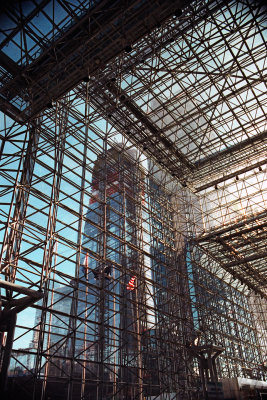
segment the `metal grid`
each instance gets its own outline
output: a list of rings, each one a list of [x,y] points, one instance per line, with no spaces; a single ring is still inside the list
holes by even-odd
[[[7,382],[2,382],[11,396],[19,389],[25,399],[55,397],[56,389],[67,399],[142,399],[149,396],[192,400],[204,396],[200,365],[192,355],[193,346],[221,349],[222,353],[216,361],[219,378],[244,377],[264,379],[266,371],[266,187],[265,51],[264,32],[266,24],[266,11],[262,3],[206,1],[192,3],[178,2],[171,6],[164,2],[128,2],[124,8],[104,2],[35,2],[27,11],[18,4],[12,19],[23,15],[22,29],[14,22],[3,33],[1,61],[2,84],[1,91],[2,124],[1,131],[1,279],[35,290],[42,290],[43,298],[18,314],[14,338],[2,333],[1,370],[7,366],[5,355],[13,344]],[[82,46],[74,47],[71,37],[84,31],[89,15],[93,30],[96,21],[95,11],[104,25],[94,32],[99,41],[103,33],[102,58],[93,57],[93,65],[89,61],[91,41],[85,42],[89,49],[82,66],[77,63]],[[1,291],[3,311],[8,313],[22,296],[3,284]],[[36,29],[41,17],[49,24],[41,41]],[[144,8],[147,13],[144,31],[134,34]],[[8,333],[12,330],[3,316],[0,329]],[[40,44],[26,45],[34,32]],[[104,5],[112,8],[111,17],[103,14]],[[49,76],[48,65],[56,74]],[[13,57],[12,47],[20,49]],[[11,22],[10,8],[5,14]],[[112,45],[107,46],[107,31]],[[59,17],[58,8],[66,10]]]

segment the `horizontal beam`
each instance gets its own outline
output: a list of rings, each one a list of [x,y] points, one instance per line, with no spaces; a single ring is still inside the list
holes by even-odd
[[[161,132],[161,131],[144,113],[131,99],[126,93],[118,88],[113,84],[110,81],[107,85],[108,90],[114,95],[120,99],[122,104],[145,126],[159,143],[165,146],[166,151],[170,153],[175,156],[180,163],[191,172],[194,168],[184,155],[178,149],[172,141],[171,141],[165,136]],[[149,141],[149,136],[147,136],[147,141]],[[151,145],[155,145],[152,142]]]
[[[197,162],[195,165],[198,168],[202,168],[208,164],[209,164],[215,161],[216,163],[221,158],[225,158],[225,156],[230,155],[231,155],[236,152],[238,153],[242,150],[247,146],[256,145],[260,142],[261,142],[267,139],[267,131],[263,131],[265,132],[260,132],[260,133],[244,140],[230,147],[219,152],[213,154],[208,157]]]
[[[241,232],[234,232],[223,236],[223,239],[226,240],[232,239],[236,237],[240,237],[240,235],[242,235],[255,231],[262,230],[264,233],[264,228],[266,227],[267,229],[267,222],[265,222],[261,224],[257,224],[252,226],[248,228],[243,229]],[[250,239],[251,241],[251,236]],[[257,239],[256,237],[255,239]]]
[[[266,252],[253,254],[253,255],[242,258],[243,259],[233,261],[227,264],[228,267],[231,267],[239,265],[248,263],[253,261],[263,259],[261,260],[266,260],[267,254],[267,250]],[[259,272],[257,268],[255,269],[255,273],[257,273],[260,279],[260,270]],[[265,276],[264,278],[264,282],[266,280]]]
[[[12,119],[17,122],[21,124],[22,124],[25,122],[24,118],[19,109],[12,104],[7,101],[0,96],[0,110]]]
[[[18,75],[21,71],[22,68],[9,57],[2,51],[0,51],[0,66],[2,67],[8,72],[12,75],[14,76]]]
[[[165,0],[154,2],[146,0],[138,4],[135,0],[124,2],[108,0],[103,0],[89,9],[87,13],[74,24],[70,26],[68,30],[48,47],[43,52],[37,59],[23,69],[23,75],[25,79],[24,88],[20,87],[22,80],[18,77],[10,80],[1,90],[1,97],[7,101],[11,101],[17,96],[22,97],[22,93],[28,90],[32,100],[31,105],[20,111],[19,116],[26,121],[47,107],[50,102],[57,99],[82,81],[88,74],[92,75],[125,50],[125,46],[134,44],[151,30],[171,16],[177,8],[182,8],[189,4],[189,0],[176,0],[172,2]],[[144,25],[144,16],[146,21]]]
[[[240,175],[250,171],[254,169],[258,168],[266,164],[267,162],[267,160],[265,159],[261,161],[256,163],[249,166],[236,171],[229,174],[224,175],[221,177],[208,183],[196,188],[195,189],[195,193],[198,193],[209,188],[217,185],[228,180],[236,177]]]
[[[9,290],[14,291],[20,294],[22,294],[38,299],[42,297],[42,292],[40,291],[36,291],[29,288],[18,285],[17,284],[6,281],[0,279],[0,287]]]
[[[223,263],[221,259],[216,256],[210,249],[206,248],[206,246],[200,245],[200,248],[216,262],[220,265],[220,267],[226,271],[235,279],[237,279],[244,284],[250,289],[261,296],[261,297],[266,299],[267,301],[267,293],[265,288],[257,282],[245,272],[239,269],[235,269],[228,264],[230,263]],[[193,242],[195,241],[194,239]]]
[[[229,225],[223,228],[214,230],[196,238],[196,241],[199,243],[205,242],[215,238],[226,233],[240,229],[240,234],[244,233],[243,232],[242,227],[246,227],[244,228],[247,229],[248,225],[255,222],[256,221],[265,221],[266,218],[267,220],[267,211],[266,211],[259,213],[252,216],[241,221],[239,221],[231,225]],[[265,222],[261,222],[262,225]]]

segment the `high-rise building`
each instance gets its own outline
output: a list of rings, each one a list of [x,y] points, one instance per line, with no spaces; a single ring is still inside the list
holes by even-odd
[[[107,150],[107,155],[100,154],[95,162],[92,174],[92,185],[90,203],[84,217],[84,224],[77,293],[71,300],[67,295],[64,301],[64,292],[71,294],[71,286],[57,289],[58,294],[65,309],[69,311],[69,317],[63,317],[63,322],[54,325],[50,340],[58,342],[60,330],[69,329],[69,336],[64,345],[59,347],[58,354],[59,359],[67,347],[71,357],[71,349],[75,348],[74,355],[79,361],[74,368],[74,372],[78,378],[81,374],[83,362],[88,366],[84,377],[93,393],[99,391],[99,381],[103,382],[101,388],[105,397],[115,393],[120,398],[135,398],[141,384],[146,395],[156,395],[163,391],[167,394],[174,393],[179,389],[182,393],[186,388],[186,357],[184,353],[182,336],[185,329],[190,330],[183,321],[190,318],[185,266],[183,260],[175,255],[176,238],[174,231],[168,230],[160,220],[166,218],[172,224],[173,215],[170,211],[171,197],[166,193],[152,180],[147,178],[145,165],[140,161],[137,166],[138,151],[125,149],[120,145]],[[175,351],[179,359],[178,365],[171,363],[171,357]],[[154,218],[150,218],[149,211],[154,209]],[[162,338],[168,339],[165,344]],[[163,240],[169,244],[163,245]]]
[[[141,348],[140,333],[142,329],[154,323],[152,296],[147,290],[152,290],[151,284],[148,280],[150,271],[147,267],[147,255],[140,259],[139,250],[147,250],[149,245],[143,234],[144,225],[142,221],[142,206],[145,202],[144,185],[144,172],[142,166],[136,167],[134,163],[137,156],[135,151],[124,151],[119,147],[107,151],[107,158],[100,154],[95,163],[92,176],[92,195],[85,220],[83,236],[79,291],[77,307],[77,314],[87,320],[84,332],[77,330],[77,349],[80,349],[79,341],[85,338],[87,345],[86,351],[97,369],[95,373],[98,378],[105,381],[107,386],[113,384],[119,384],[127,382],[127,393],[133,395],[138,377],[138,371],[141,361]],[[135,303],[137,299],[148,307],[142,307]],[[104,368],[97,368],[98,364],[104,364]]]
[[[122,145],[117,145],[107,151],[108,155],[100,154],[95,162],[92,174],[91,193],[89,204],[84,216],[81,256],[79,262],[78,280],[73,280],[55,289],[50,303],[54,305],[60,315],[53,315],[51,321],[51,332],[46,338],[47,344],[52,350],[49,376],[64,376],[71,372],[71,362],[65,359],[73,357],[77,360],[73,367],[73,373],[77,380],[83,378],[94,397],[102,390],[102,396],[116,395],[118,399],[134,398],[142,385],[145,396],[156,396],[163,392],[168,397],[179,391],[182,397],[192,382],[192,375],[187,365],[191,358],[184,350],[184,336],[186,331],[188,340],[192,335],[192,320],[186,266],[183,256],[184,246],[172,225],[177,218],[172,209],[172,195],[162,190],[156,179],[148,178],[146,165],[140,161],[136,167],[139,154],[135,149],[124,149]],[[41,320],[41,311],[36,312],[36,326]],[[35,347],[38,348],[38,329],[34,336]],[[177,364],[171,361],[173,354],[177,354]],[[175,250],[178,245],[180,252],[178,257]],[[86,373],[81,371],[86,364]]]

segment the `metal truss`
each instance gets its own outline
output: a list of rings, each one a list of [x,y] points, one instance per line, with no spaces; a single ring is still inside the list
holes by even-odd
[[[266,166],[267,139],[266,134],[266,9],[262,2],[206,0],[193,2],[181,1],[45,1],[18,2],[13,6],[1,6],[0,67],[1,80],[0,173],[1,308],[0,313],[1,341],[0,363],[2,384],[7,398],[14,398],[19,390],[23,399],[135,399],[156,398],[189,400],[204,399],[213,380],[220,396],[219,379],[241,377],[265,380],[267,347],[266,292],[266,209],[267,205]],[[24,305],[24,293],[32,295]],[[20,304],[15,322],[14,309]],[[8,327],[7,314],[13,318]]]

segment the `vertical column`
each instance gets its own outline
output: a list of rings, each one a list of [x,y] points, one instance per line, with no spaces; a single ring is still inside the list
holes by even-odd
[[[107,156],[108,158],[107,149],[107,134],[106,134],[103,141],[104,163],[103,168],[100,172],[100,182],[99,186],[100,192],[100,196],[102,203],[102,227],[103,229],[102,234],[101,265],[99,277],[99,308],[98,343],[98,363],[97,400],[101,400],[103,398],[105,385],[104,378],[104,362],[105,340],[105,299],[108,295],[106,291],[106,284],[105,280],[104,273],[106,262],[107,230],[107,167],[108,169],[107,161],[108,163]]]
[[[7,281],[15,282],[19,256],[28,203],[31,187],[32,179],[39,139],[40,129],[40,118],[29,123],[27,128],[28,136],[28,143],[26,134],[20,156],[16,178],[7,220],[0,260],[1,271],[3,272]],[[6,379],[12,350],[16,321],[16,314],[12,312],[12,317],[9,322],[6,337],[4,333],[1,334],[1,347],[3,360],[1,369],[2,389],[4,391],[6,384]],[[6,297],[10,302],[13,297],[13,291],[6,289]],[[4,149],[4,141],[1,148],[1,155]],[[24,157],[24,148],[27,146],[26,153]],[[22,171],[20,176],[20,169],[22,165]],[[14,211],[12,216],[13,205]]]
[[[40,280],[40,287],[44,289],[44,296],[43,300],[39,334],[37,352],[35,367],[35,383],[33,397],[37,396],[36,392],[37,386],[37,379],[41,372],[42,366],[42,354],[45,350],[45,343],[47,311],[53,288],[50,287],[51,279],[50,275],[54,249],[56,241],[55,236],[55,231],[57,219],[58,204],[59,198],[65,147],[66,136],[68,121],[68,113],[66,105],[63,101],[62,103],[57,103],[55,113],[54,151],[54,164],[52,188],[49,203],[48,217],[45,235],[44,247],[42,268]],[[42,393],[43,399],[45,396],[45,387],[43,387]],[[44,386],[47,382],[47,374],[44,378]],[[51,329],[50,325],[48,335]],[[48,370],[45,371],[48,375]]]
[[[15,182],[14,192],[10,210],[10,214],[14,203],[15,205],[13,216],[9,215],[8,222],[6,229],[2,252],[4,248],[6,251],[3,264],[1,258],[1,270],[4,270],[7,279],[14,283],[15,278],[19,252],[22,238],[29,197],[31,186],[33,172],[35,164],[36,154],[38,146],[40,133],[40,119],[37,119],[29,123],[28,130],[29,138],[26,153],[24,158],[23,167],[20,180]],[[20,156],[23,157],[23,151]]]
[[[76,278],[80,277],[81,269],[81,261],[82,239],[83,224],[84,206],[85,183],[86,173],[87,156],[88,146],[89,122],[89,95],[88,91],[89,85],[89,81],[86,84],[86,95],[85,106],[84,127],[85,131],[84,135],[83,158],[82,168],[81,185],[79,212],[78,235],[77,246],[78,244],[78,250],[76,258]],[[84,314],[85,321],[84,325],[83,350],[82,376],[81,389],[81,398],[84,398],[85,394],[86,376],[86,366],[87,362],[86,358],[87,352],[87,326],[86,322],[87,316],[87,302],[88,288],[86,284],[85,291],[85,316]],[[75,305],[72,309],[77,310],[78,308],[78,284],[74,291],[73,302]],[[86,279],[88,282],[88,270],[89,266],[88,253],[86,254],[85,263]],[[70,353],[74,355],[75,341]],[[74,313],[73,317],[74,321],[76,316]],[[73,364],[73,358],[72,361]]]

